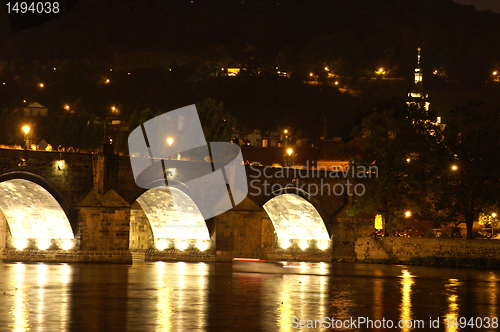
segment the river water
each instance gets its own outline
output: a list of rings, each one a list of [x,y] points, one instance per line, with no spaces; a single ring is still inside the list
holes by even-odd
[[[272,331],[319,331],[334,326],[336,331],[498,331],[500,311],[500,271],[385,265],[338,263],[323,266],[326,275],[234,273],[230,263],[134,262],[134,265],[95,265],[0,263],[0,331]]]

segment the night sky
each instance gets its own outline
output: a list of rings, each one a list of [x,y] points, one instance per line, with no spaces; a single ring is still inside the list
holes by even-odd
[[[353,129],[367,113],[379,106],[377,101],[395,97],[404,99],[412,88],[417,48],[421,46],[425,88],[432,97],[432,110],[441,114],[472,100],[484,101],[490,107],[500,107],[500,95],[485,89],[493,71],[500,70],[500,15],[476,10],[458,4],[475,5],[478,10],[488,9],[500,13],[500,0],[417,0],[395,1],[390,0],[320,1],[286,0],[280,2],[265,0],[174,1],[150,0],[111,1],[107,0],[64,1],[77,4],[65,14],[37,26],[16,30],[10,27],[5,8],[0,11],[0,111],[5,110],[5,119],[11,118],[8,112],[35,100],[47,107],[54,118],[66,112],[63,106],[69,105],[72,114],[85,114],[102,118],[109,115],[111,106],[117,106],[121,120],[129,121],[134,112],[150,110],[151,115],[198,102],[209,96],[220,102],[244,129],[276,130],[280,126],[303,128],[304,136],[318,138],[326,116],[337,119],[327,129],[328,136],[350,137]],[[239,78],[227,78],[221,70],[234,67],[245,68]],[[387,80],[374,80],[377,68],[386,68]],[[289,73],[288,79],[277,75],[278,71]],[[312,77],[315,84],[302,84]],[[38,86],[39,82],[46,83],[42,91]]]

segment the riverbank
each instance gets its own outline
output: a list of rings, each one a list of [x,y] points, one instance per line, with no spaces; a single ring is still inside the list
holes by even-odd
[[[374,238],[363,237],[356,240],[355,245],[356,260],[359,262],[392,264],[397,263],[414,265],[435,266],[462,267],[468,267],[491,268],[500,269],[500,241],[496,240],[477,240],[455,239],[425,238],[408,238],[396,237]]]

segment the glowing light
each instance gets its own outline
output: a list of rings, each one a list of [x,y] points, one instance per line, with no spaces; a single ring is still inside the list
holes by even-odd
[[[266,212],[272,221],[280,246],[284,249],[283,242],[294,240],[324,240],[329,241],[330,239],[324,223],[321,217],[312,204],[300,196],[293,194],[283,194],[270,199],[263,207]]]
[[[63,170],[65,167],[65,160],[58,160],[59,161],[56,161],[58,171],[59,170]]]
[[[165,239],[184,240],[188,239],[193,240],[210,240],[210,238],[205,221],[200,211],[191,198],[179,189],[172,187],[166,189],[156,188],[149,190],[140,196],[137,200],[147,217],[151,227],[153,234],[156,239],[160,238]],[[173,200],[171,193],[176,194],[176,201]]]
[[[337,81],[334,82],[335,85],[339,85],[339,82]]]
[[[407,322],[410,322],[412,318],[412,308],[411,303],[412,285],[414,284],[413,275],[407,270],[403,268],[401,278],[401,297],[400,316],[400,320]],[[404,325],[402,331],[411,331],[412,329],[408,326]]]
[[[411,159],[409,158],[407,158],[406,161],[408,163],[410,163]]]
[[[155,245],[158,250],[164,250],[169,247],[170,243],[168,240],[164,239],[158,239]]]
[[[452,165],[451,168],[452,171],[457,171],[458,170],[458,166],[456,165]]]
[[[64,107],[65,110],[69,111],[70,110],[70,106],[67,104],[65,104]]]
[[[210,248],[210,243],[206,241],[197,241],[196,244],[196,248],[197,248],[201,251],[205,251]]]
[[[52,243],[50,239],[42,238],[38,239],[37,240],[36,245],[38,249],[43,250],[44,250],[48,249],[51,245]]]
[[[412,216],[412,215],[411,211],[406,211],[405,213],[405,217],[408,218]]]
[[[383,221],[382,216],[381,214],[377,214],[375,217],[374,228],[377,229],[383,229]]]
[[[176,247],[177,249],[182,251],[188,248],[189,246],[188,242],[183,240],[179,241],[176,241],[175,245],[175,249]]]
[[[17,250],[21,250],[25,249],[28,245],[28,243],[27,239],[17,238],[15,239],[13,239],[13,245]]]
[[[25,135],[28,135],[31,129],[30,126],[26,125],[22,127],[22,131],[23,131]]]
[[[174,140],[173,138],[169,137],[168,136],[167,141],[168,146],[171,146],[173,144]]]
[[[319,240],[318,239],[317,244],[318,249],[323,250],[327,250],[329,246],[329,241],[323,240]]]
[[[234,76],[232,77],[239,75],[240,71],[240,68],[227,68],[227,75],[230,76]]]
[[[26,239],[70,239],[74,238],[73,232],[67,216],[55,198],[45,189],[39,185],[27,180],[21,179],[12,179],[0,183],[0,208],[5,216],[13,238]]]
[[[44,83],[40,83],[37,85],[41,88],[44,88]]]
[[[315,76],[314,75],[312,72],[308,75],[311,77]]]
[[[302,240],[299,242],[299,246],[302,250],[306,250],[309,246],[309,244],[307,240]]]
[[[62,250],[70,250],[74,247],[74,243],[73,239],[64,239],[63,241],[62,239],[60,246]]]
[[[497,216],[497,213],[493,213],[490,215],[494,218],[498,217]]]
[[[494,76],[498,75],[498,72],[497,71],[493,71],[492,75],[496,75]]]
[[[110,83],[110,79],[105,79],[105,83],[108,84]]]
[[[329,69],[327,66],[325,67],[324,68],[325,71],[329,71]]]
[[[284,132],[285,135],[289,134],[288,133],[288,129],[285,129]]]
[[[282,239],[278,242],[280,242],[280,247],[283,249],[288,249],[291,245],[291,241],[288,239]]]
[[[287,151],[288,156],[291,156],[293,153],[293,149],[292,148],[288,148]]]
[[[118,113],[118,110],[115,106],[111,106],[111,111],[114,113]]]

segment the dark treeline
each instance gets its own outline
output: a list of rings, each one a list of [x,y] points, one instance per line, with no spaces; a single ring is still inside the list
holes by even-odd
[[[106,1],[80,1],[78,6],[59,19],[37,28],[14,34],[3,31],[2,59],[16,57],[24,59],[49,61],[83,57],[117,64],[121,62],[131,67],[142,65],[148,61],[163,65],[182,64],[201,57],[208,62],[226,62],[231,59],[238,63],[247,63],[254,58],[262,68],[279,66],[284,70],[312,70],[319,60],[321,67],[326,63],[337,73],[344,76],[365,76],[366,72],[381,66],[391,70],[393,75],[406,77],[414,67],[415,48],[421,46],[426,54],[424,65],[429,68],[445,68],[450,78],[483,80],[493,66],[499,62],[500,46],[500,15],[490,12],[478,12],[471,6],[463,6],[448,0],[354,0],[304,1],[300,0],[192,1],[181,0],[163,1]],[[158,59],[139,57],[140,52],[155,52]],[[138,59],[123,59],[121,55],[136,52]]]
[[[280,126],[300,128],[303,136],[318,139],[324,133],[325,117],[327,135],[349,138],[353,127],[378,107],[378,99],[404,98],[412,85],[412,72],[416,63],[416,48],[421,46],[425,88],[431,93],[434,111],[453,109],[459,101],[495,99],[499,88],[488,84],[492,71],[500,69],[500,14],[477,11],[471,6],[463,6],[448,0],[405,0],[255,1],[175,1],[111,1],[86,0],[62,17],[38,27],[12,34],[5,25],[0,26],[0,80],[0,109],[20,112],[26,101],[37,101],[49,108],[49,114],[54,124],[61,115],[92,114],[101,119],[112,116],[127,121],[135,111],[150,109],[154,114],[201,101],[207,96],[221,102],[240,128],[272,130]],[[242,76],[234,78],[221,76],[228,66],[245,68]],[[386,78],[401,78],[405,80],[377,80],[375,71],[384,67]],[[302,84],[312,71],[317,77],[318,85]],[[277,77],[276,68],[291,74],[290,78]],[[336,77],[327,79],[325,67]],[[69,105],[71,113],[65,112],[62,105]],[[44,89],[38,87],[38,82],[44,82]],[[112,114],[112,106],[120,111]],[[340,86],[332,85],[338,79]]]

